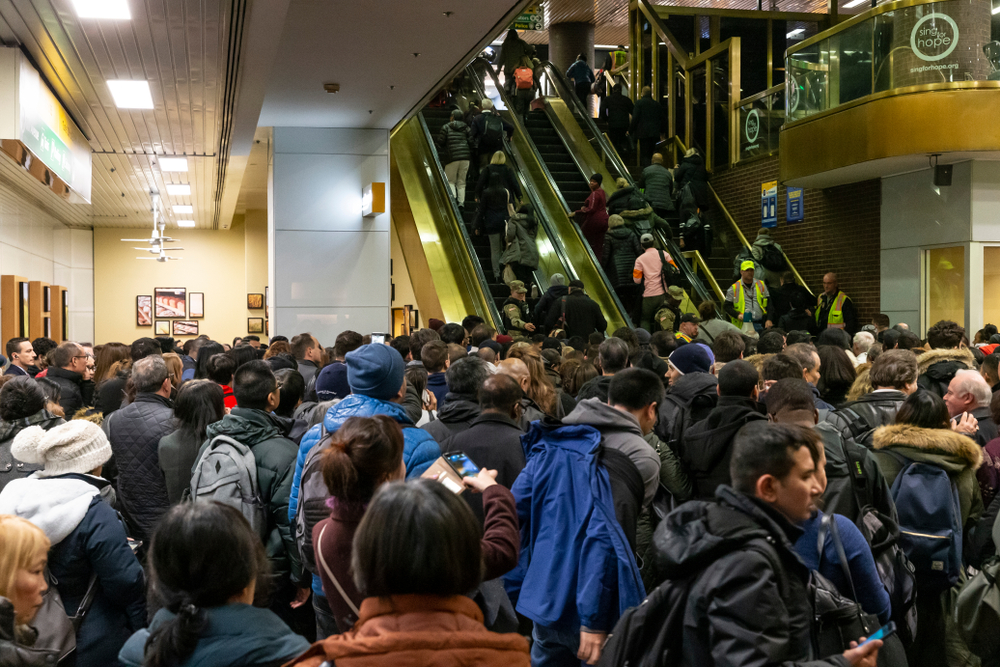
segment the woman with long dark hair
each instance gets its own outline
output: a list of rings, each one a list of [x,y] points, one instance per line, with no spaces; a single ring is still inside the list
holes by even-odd
[[[151,580],[151,598],[159,607],[148,629],[137,632],[127,641],[118,658],[128,667],[165,667],[194,666],[231,667],[247,665],[279,665],[302,653],[309,645],[305,639],[295,634],[272,611],[252,606],[260,583],[267,580],[268,564],[262,543],[240,512],[231,507],[214,502],[195,502],[175,506],[160,520],[153,537],[149,557]]]
[[[198,351],[198,355],[196,363],[195,379],[204,379],[209,377],[207,365],[210,358],[215,355],[224,353],[225,351],[222,344],[213,341],[209,341],[201,346]]]
[[[846,402],[846,395],[856,378],[856,371],[853,363],[844,350],[839,347],[825,345],[817,348],[820,360],[820,377],[817,387],[823,400],[839,408]]]
[[[159,465],[165,477],[170,504],[175,504],[181,501],[185,490],[190,486],[192,468],[200,448],[205,443],[207,426],[222,419],[225,413],[222,388],[210,380],[192,380],[185,383],[177,392],[174,402],[174,412],[178,427],[176,431],[160,439],[158,446]]]

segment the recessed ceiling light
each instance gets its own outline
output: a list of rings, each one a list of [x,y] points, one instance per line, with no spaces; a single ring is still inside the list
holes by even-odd
[[[188,172],[188,164],[186,158],[162,157],[158,159],[161,172]]]
[[[177,214],[188,214],[193,213],[193,206],[189,205],[176,205],[172,207],[173,212]]]
[[[804,32],[806,30],[803,28],[798,28],[791,31],[786,34],[786,38],[790,38],[794,37],[799,34]]]
[[[153,109],[154,105],[152,100],[148,81],[118,80],[108,80],[108,85],[117,107],[123,109]]]
[[[130,20],[131,16],[127,0],[72,0],[79,18],[104,19]]]
[[[179,227],[195,227],[195,221],[191,220],[178,220],[177,223]]]
[[[167,184],[166,189],[168,194],[178,196],[186,196],[191,194],[191,186],[186,184]]]

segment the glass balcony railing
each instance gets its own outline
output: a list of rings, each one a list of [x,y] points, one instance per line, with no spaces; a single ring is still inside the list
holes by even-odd
[[[777,153],[779,146],[779,131],[785,120],[785,85],[781,84],[740,101],[736,111],[736,121],[740,137],[738,161],[769,155]]]
[[[786,51],[786,71],[785,122],[792,123],[879,94],[982,87],[1000,87],[1000,42],[993,41],[991,33],[991,5],[980,0],[900,0],[877,6]]]

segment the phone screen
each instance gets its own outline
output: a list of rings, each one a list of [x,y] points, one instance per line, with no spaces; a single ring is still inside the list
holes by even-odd
[[[384,344],[387,334],[383,333],[372,333],[371,336],[371,344]]]
[[[866,641],[861,643],[859,646],[863,646],[866,644],[875,640],[881,640],[892,634],[896,631],[896,625],[892,620],[890,622],[880,628],[869,636]]]
[[[463,453],[459,452],[445,455],[446,460],[456,471],[462,477],[472,477],[478,474],[480,469]]]

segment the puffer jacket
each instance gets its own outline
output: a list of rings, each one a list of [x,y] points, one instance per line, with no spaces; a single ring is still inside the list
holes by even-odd
[[[966,528],[977,522],[984,510],[981,494],[975,473],[982,462],[982,451],[973,439],[946,428],[938,429],[922,428],[906,424],[879,427],[874,434],[874,456],[887,484],[891,487],[902,468],[902,464],[885,450],[892,450],[911,461],[932,464],[945,470],[958,489],[963,524]]]
[[[749,397],[721,396],[716,406],[704,420],[695,424],[684,433],[680,450],[680,457],[691,479],[695,498],[709,499],[714,498],[716,489],[721,485],[731,485],[730,464],[735,436],[743,426],[754,421],[767,420],[757,401]]]
[[[142,568],[127,542],[125,531],[115,511],[100,495],[110,485],[106,480],[89,475],[71,473],[53,477],[32,477],[14,481],[0,495],[0,513],[13,514],[28,520],[41,528],[52,543],[48,565],[68,615],[75,614],[87,590],[92,575],[96,575],[96,596],[77,633],[76,666],[81,667],[103,667],[114,664],[116,656],[132,632],[145,627],[145,578]]]
[[[36,649],[31,646],[37,638],[37,634],[34,629],[24,626],[16,626],[14,609],[11,601],[4,597],[0,597],[0,665],[7,667],[53,667],[58,661],[58,651],[53,649]]]
[[[463,121],[452,120],[443,126],[439,134],[439,142],[445,152],[444,158],[446,163],[471,159],[470,136],[470,127]]]
[[[159,440],[175,430],[173,406],[169,399],[153,393],[138,393],[134,402],[116,411],[107,426],[107,431],[118,469],[117,488],[120,507],[133,532],[133,537],[148,543],[157,522],[170,506],[165,478],[159,465],[158,448]]]
[[[216,436],[225,435],[250,448],[256,461],[259,493],[268,511],[265,545],[273,579],[282,581],[290,577],[293,582],[300,582],[303,578],[302,569],[288,512],[289,498],[295,467],[297,448],[294,442],[284,437],[284,424],[272,415],[259,410],[236,407],[221,420],[209,425],[206,432],[207,440],[199,453],[198,460],[210,441]]]
[[[642,252],[639,236],[632,227],[617,219],[609,220],[609,229],[606,235],[603,250],[602,265],[613,287],[633,287],[632,270],[636,259]]]
[[[683,630],[683,657],[679,667],[724,664],[734,667],[770,665],[803,666],[835,665],[845,667],[850,664],[840,655],[817,660],[813,654],[811,635],[812,611],[807,590],[809,571],[794,550],[794,542],[803,533],[775,510],[724,485],[717,490],[715,501],[690,501],[667,516],[654,533],[654,542],[661,555],[661,566],[667,578],[675,580],[695,576],[684,613]]]
[[[430,434],[436,442],[441,443],[453,435],[467,430],[481,414],[481,408],[475,395],[447,392],[443,406],[438,410],[437,419],[426,424],[420,428]]]
[[[634,186],[626,186],[628,187],[618,189],[608,197],[606,206],[609,215],[616,214],[620,215],[625,211],[632,211],[644,209],[648,207],[648,203],[641,193]]]
[[[329,408],[323,419],[323,426],[328,434],[337,431],[349,417],[370,417],[382,414],[391,417],[402,427],[404,440],[403,458],[407,472],[407,479],[418,477],[441,455],[440,447],[431,434],[416,427],[401,405],[358,394],[352,394]],[[290,524],[294,524],[298,509],[298,500],[302,473],[309,451],[321,441],[322,431],[318,423],[303,436],[299,446],[288,504],[288,519]],[[324,597],[320,577],[313,575],[313,593]]]
[[[976,369],[977,365],[971,351],[966,348],[958,348],[954,349],[933,349],[923,353],[918,358],[918,384],[920,388],[933,392],[942,398],[947,391],[949,383],[957,371],[967,369]]]
[[[670,211],[674,211],[674,204],[672,196],[673,188],[673,177],[670,171],[661,164],[652,164],[643,170],[637,185],[644,190],[644,196],[655,208]]]
[[[93,404],[93,385],[92,381],[84,382],[82,374],[53,366],[48,368],[47,378],[55,382],[60,386],[61,394],[59,403],[67,416],[71,415],[81,408]]]
[[[429,667],[448,667],[473,664],[485,667],[530,667],[529,651],[526,639],[516,633],[504,634],[489,632],[483,624],[483,615],[476,603],[464,596],[400,595],[387,598],[368,598],[362,602],[358,621],[351,631],[318,642],[290,665],[305,667],[318,667],[325,664],[347,667],[387,667],[403,665],[425,665]]]
[[[508,263],[515,262],[532,269],[537,269],[539,264],[539,255],[536,242],[537,224],[532,213],[515,213],[509,220],[506,230],[505,239],[508,245],[506,249],[501,256],[501,263]]]
[[[16,435],[28,427],[37,425],[46,431],[65,422],[65,420],[43,409],[31,416],[11,422],[0,422],[0,491],[12,480],[26,477],[36,470],[42,469],[41,465],[28,464],[16,460],[11,453],[11,446]]]

